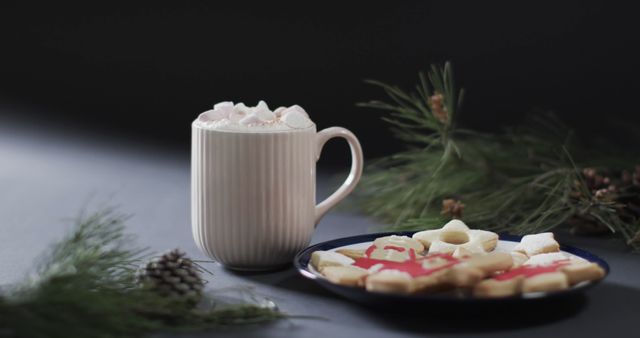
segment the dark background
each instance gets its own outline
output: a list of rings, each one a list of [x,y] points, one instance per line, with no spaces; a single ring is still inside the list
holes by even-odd
[[[378,112],[355,107],[355,102],[384,97],[379,90],[362,83],[363,78],[374,78],[408,87],[415,83],[418,72],[433,62],[454,61],[458,83],[468,89],[461,124],[492,131],[520,121],[533,108],[552,108],[569,124],[586,134],[599,133],[603,122],[612,120],[635,124],[640,120],[636,114],[638,43],[637,13],[630,8],[599,1],[562,2],[516,1],[504,3],[433,1],[339,3],[318,2],[281,6],[240,2],[225,6],[213,1],[200,2],[144,3],[131,1],[120,7],[112,2],[68,5],[57,3],[3,3],[0,12],[0,103],[4,108],[0,120],[19,119],[40,125],[63,126],[70,132],[79,132],[81,126],[96,136],[110,135],[188,153],[191,120],[218,101],[231,100],[254,104],[262,98],[272,106],[301,104],[321,128],[339,124],[354,131],[360,138],[368,158],[398,150],[402,146],[392,139]],[[327,162],[342,162],[346,155],[342,144],[330,146]]]

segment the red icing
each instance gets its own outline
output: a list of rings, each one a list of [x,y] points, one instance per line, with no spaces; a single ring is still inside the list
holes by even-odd
[[[546,273],[555,272],[561,267],[569,264],[569,259],[556,261],[549,265],[539,266],[523,266],[510,270],[498,275],[494,276],[493,279],[500,281],[504,281],[512,279],[517,277],[522,276],[526,278],[532,277],[541,274]]]
[[[383,265],[380,271],[385,270],[396,270],[408,273],[413,277],[422,276],[426,276],[438,271],[446,269],[460,262],[459,260],[449,255],[443,254],[434,254],[424,257],[417,257],[414,249],[409,249],[409,259],[402,262],[398,262],[379,259],[369,258],[372,252],[376,249],[376,245],[372,245],[365,251],[365,257],[356,259],[353,265],[366,269],[368,269],[375,265],[379,264]],[[437,267],[431,268],[424,268],[422,264],[423,260],[431,260],[436,258],[445,259],[447,263]],[[394,246],[385,246],[384,250],[395,250],[401,252],[405,251],[405,248]]]
[[[355,259],[353,265],[361,268],[368,269],[378,264],[383,265],[378,271],[387,270],[396,270],[408,273],[413,277],[426,276],[441,270],[447,269],[459,263],[460,260],[448,254],[440,253],[428,254],[430,255],[417,257],[414,249],[409,249],[409,257],[406,261],[400,262],[370,258],[371,254],[378,248],[374,245],[370,245],[365,252],[365,257]],[[521,276],[528,278],[544,273],[555,272],[561,267],[569,264],[569,259],[552,262],[550,265],[538,266],[522,266],[502,273],[492,278],[499,281],[506,281]],[[438,259],[446,260],[448,263],[432,268],[424,268],[422,264],[424,260],[433,260]],[[391,245],[383,246],[383,250],[394,250],[400,252],[404,252],[407,248]]]
[[[376,246],[375,245],[371,245],[365,252],[365,256],[367,257],[371,256],[371,255],[376,248]]]
[[[409,252],[409,259],[412,260],[416,260],[416,254],[414,249],[410,249]]]

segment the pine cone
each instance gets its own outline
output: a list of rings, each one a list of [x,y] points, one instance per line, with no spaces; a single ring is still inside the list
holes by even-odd
[[[448,113],[446,108],[443,103],[444,99],[443,95],[437,92],[430,97],[430,103],[429,101],[431,107],[432,113],[440,122],[444,124],[447,123],[448,117]]]
[[[583,168],[581,173],[583,178],[586,190],[588,190],[595,201],[610,201],[615,200],[618,187],[617,185],[613,184],[612,180],[601,171],[594,168]],[[581,181],[575,180],[574,183],[574,187],[571,196],[578,199],[584,197],[582,192],[583,190],[583,185]]]
[[[201,270],[186,254],[178,249],[174,249],[150,261],[138,271],[138,280],[141,285],[150,289],[163,296],[186,299],[197,300],[201,298],[204,285],[204,281],[200,274]]]
[[[442,204],[441,215],[450,217],[454,219],[461,219],[463,211],[465,205],[461,203],[461,201],[453,199],[443,199]]]

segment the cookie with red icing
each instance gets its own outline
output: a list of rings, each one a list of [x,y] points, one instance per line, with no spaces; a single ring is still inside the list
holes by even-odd
[[[499,272],[505,271],[511,268],[513,264],[513,258],[509,253],[499,252],[494,252],[484,255],[475,255],[461,260],[460,263],[454,266],[447,272],[446,281],[452,285],[459,287],[472,287],[487,277]]]
[[[420,242],[407,236],[402,236],[393,235],[389,236],[381,237],[375,240],[373,244],[375,248],[369,248],[368,252],[364,250],[345,248],[338,249],[335,251],[353,259],[361,258],[366,256],[372,258],[384,259],[398,261],[402,261],[410,258],[410,254],[423,255],[425,248]]]
[[[312,253],[311,264],[329,280],[338,284],[352,286],[364,286],[368,291],[379,292],[412,293],[417,292],[429,292],[454,287],[468,287],[473,285],[489,275],[505,269],[512,266],[512,260],[510,255],[506,253],[495,253],[480,255],[469,252],[462,257],[455,257],[448,253],[435,253],[424,255],[425,247],[422,242],[410,237],[393,235],[377,238],[366,250],[340,249],[336,251],[320,251]]]
[[[389,236],[380,237],[374,240],[373,245],[374,245],[380,248],[388,247],[389,248],[393,247],[400,248],[411,249],[418,254],[422,253],[425,249],[424,245],[419,241],[410,237],[406,236],[391,235]]]
[[[349,252],[354,258],[353,266],[367,270],[370,274],[365,280],[365,288],[370,291],[379,292],[411,293],[417,291],[416,277],[434,274],[442,268],[436,261],[435,257],[423,257],[424,246],[418,241],[409,237],[393,235],[377,238],[372,245],[367,248],[361,256],[356,252]],[[450,260],[443,260],[443,265]]]
[[[415,258],[425,250],[423,244],[418,241],[407,236],[402,236],[392,235],[390,236],[381,237],[376,239],[371,247],[365,253],[367,257],[384,260],[401,262]]]
[[[603,269],[597,264],[582,260],[569,258],[546,262],[535,265],[526,263],[521,266],[496,275],[491,278],[478,283],[474,288],[474,295],[481,297],[502,297],[535,292],[549,292],[563,290],[581,282],[597,280],[603,277],[605,273]]]
[[[604,276],[604,270],[598,265],[577,257],[561,252],[551,233],[547,233],[525,236],[512,252],[485,252],[487,248],[492,250],[495,245],[493,237],[488,234],[476,237],[473,245],[458,245],[452,253],[450,249],[440,252],[437,242],[449,238],[448,232],[463,231],[466,226],[461,222],[449,223],[441,230],[437,238],[432,232],[425,236],[388,236],[377,238],[366,250],[345,248],[334,251],[317,251],[312,254],[311,263],[325,278],[334,283],[347,286],[363,287],[372,292],[399,293],[436,292],[444,289],[459,288],[470,290],[478,297],[502,297],[534,292],[546,292],[566,289],[578,283],[599,279]]]
[[[505,270],[512,266],[511,254],[494,252],[484,255],[478,255],[461,258],[457,258],[446,254],[435,254],[424,256],[415,256],[403,261],[392,261],[366,257],[355,259],[354,266],[368,270],[370,274],[365,281],[365,286],[369,291],[382,292],[395,292],[406,293],[435,291],[453,287],[469,287],[474,285],[484,278],[497,272]]]

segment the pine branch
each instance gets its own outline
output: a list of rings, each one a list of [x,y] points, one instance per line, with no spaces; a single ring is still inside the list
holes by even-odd
[[[428,75],[420,74],[416,92],[408,93],[397,87],[373,80],[368,83],[381,87],[393,102],[372,101],[358,106],[385,110],[391,113],[384,120],[391,124],[394,135],[411,146],[419,147],[385,157],[367,166],[365,174],[356,193],[358,206],[365,212],[391,224],[391,230],[415,230],[440,227],[448,219],[441,214],[442,201],[451,198],[463,201],[466,206],[463,219],[474,227],[522,234],[546,231],[565,225],[577,216],[605,226],[609,231],[626,239],[629,244],[640,248],[640,211],[632,208],[632,202],[640,205],[640,182],[637,187],[621,182],[615,182],[623,191],[602,192],[600,197],[596,196],[595,187],[589,187],[583,178],[582,169],[591,167],[606,168],[613,164],[631,167],[632,163],[619,160],[625,156],[611,156],[611,152],[590,149],[586,152],[577,141],[573,131],[559,121],[552,113],[540,112],[533,114],[524,126],[508,128],[504,133],[492,134],[457,127],[457,113],[462,103],[464,91],[456,89],[451,66],[448,62],[443,67],[433,65]],[[620,166],[613,171],[622,172]]]
[[[125,223],[128,217],[108,208],[92,214],[78,218],[73,232],[51,248],[36,268],[37,276],[9,294],[0,295],[0,336],[5,337],[140,337],[156,331],[185,330],[202,330],[225,325],[243,325],[263,322],[286,317],[275,308],[267,308],[249,304],[240,304],[232,307],[195,309],[190,303],[159,295],[138,285],[135,278],[135,271],[146,250],[133,247],[133,237],[125,233]]]

